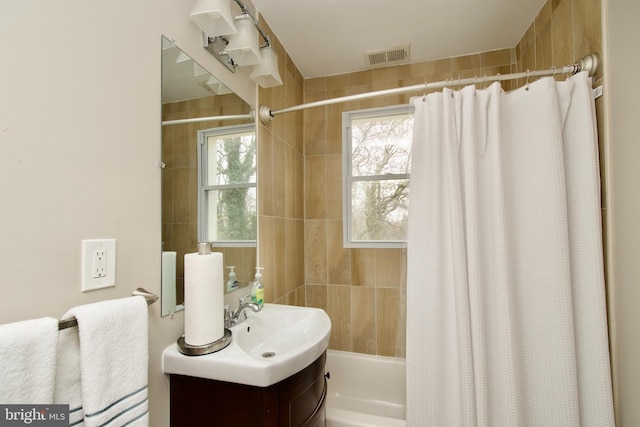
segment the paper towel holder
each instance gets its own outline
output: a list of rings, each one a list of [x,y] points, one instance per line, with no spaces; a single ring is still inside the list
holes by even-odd
[[[213,353],[221,350],[225,348],[230,344],[232,337],[232,333],[229,329],[225,328],[223,337],[216,341],[205,345],[196,346],[186,343],[184,335],[179,338],[177,342],[180,353],[190,356],[198,356]]]
[[[185,336],[183,335],[178,339],[177,343],[180,353],[190,356],[196,356],[208,354],[219,351],[227,347],[230,343],[232,338],[232,334],[230,330],[224,327],[224,333],[221,338],[211,343],[203,345],[194,345],[188,344],[185,340]],[[211,254],[212,246],[210,242],[199,242],[197,245],[199,255],[207,255]]]
[[[207,255],[211,253],[212,246],[210,242],[199,242],[198,244],[197,242],[198,254],[201,255]]]

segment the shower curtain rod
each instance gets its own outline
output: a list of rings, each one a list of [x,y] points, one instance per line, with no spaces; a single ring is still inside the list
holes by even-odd
[[[212,116],[208,117],[192,118],[172,120],[162,121],[162,126],[175,125],[181,124],[194,123],[208,121],[240,120],[245,119],[254,120],[254,114],[243,114],[241,115]]]
[[[466,85],[490,82],[512,80],[522,78],[529,78],[565,74],[576,74],[581,71],[588,71],[590,77],[595,75],[600,63],[600,59],[597,53],[590,53],[575,63],[561,68],[552,67],[550,70],[536,70],[510,74],[457,79],[448,80],[421,84],[405,87],[377,91],[335,98],[302,104],[274,111],[264,105],[259,106],[258,115],[263,124],[267,124],[271,122],[276,115],[344,102],[366,99],[375,97],[392,95],[423,91],[454,86]]]

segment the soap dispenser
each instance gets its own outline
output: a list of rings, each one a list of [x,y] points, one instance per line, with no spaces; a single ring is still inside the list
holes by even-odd
[[[226,292],[230,292],[237,289],[238,287],[238,282],[236,278],[236,274],[234,270],[236,266],[230,266],[226,267],[226,268],[231,270],[229,274],[229,277],[226,286]]]
[[[262,280],[262,274],[259,272],[265,268],[261,267],[256,267],[255,279],[252,285],[251,293],[252,297],[252,302],[256,303],[258,306],[263,307],[264,303],[264,288]]]

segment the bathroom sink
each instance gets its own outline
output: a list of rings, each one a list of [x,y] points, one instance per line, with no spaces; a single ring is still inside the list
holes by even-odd
[[[179,352],[177,344],[173,344],[166,348],[163,354],[163,372],[167,374],[177,374],[262,387],[270,386],[300,371],[315,361],[328,347],[332,322],[322,309],[273,304],[265,304],[259,313],[247,312],[247,320],[231,328],[232,342],[225,348],[217,352],[200,356],[186,356]]]

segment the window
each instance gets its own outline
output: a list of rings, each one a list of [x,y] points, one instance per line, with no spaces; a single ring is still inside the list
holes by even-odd
[[[406,235],[408,216],[408,203],[413,123],[413,106],[406,105],[347,112],[343,112],[343,165],[344,247],[406,247]]]
[[[198,220],[198,240],[212,242],[219,246],[256,246],[257,219],[256,200],[256,149],[255,128],[253,124],[215,128],[198,132],[199,154],[198,163],[199,167]]]

